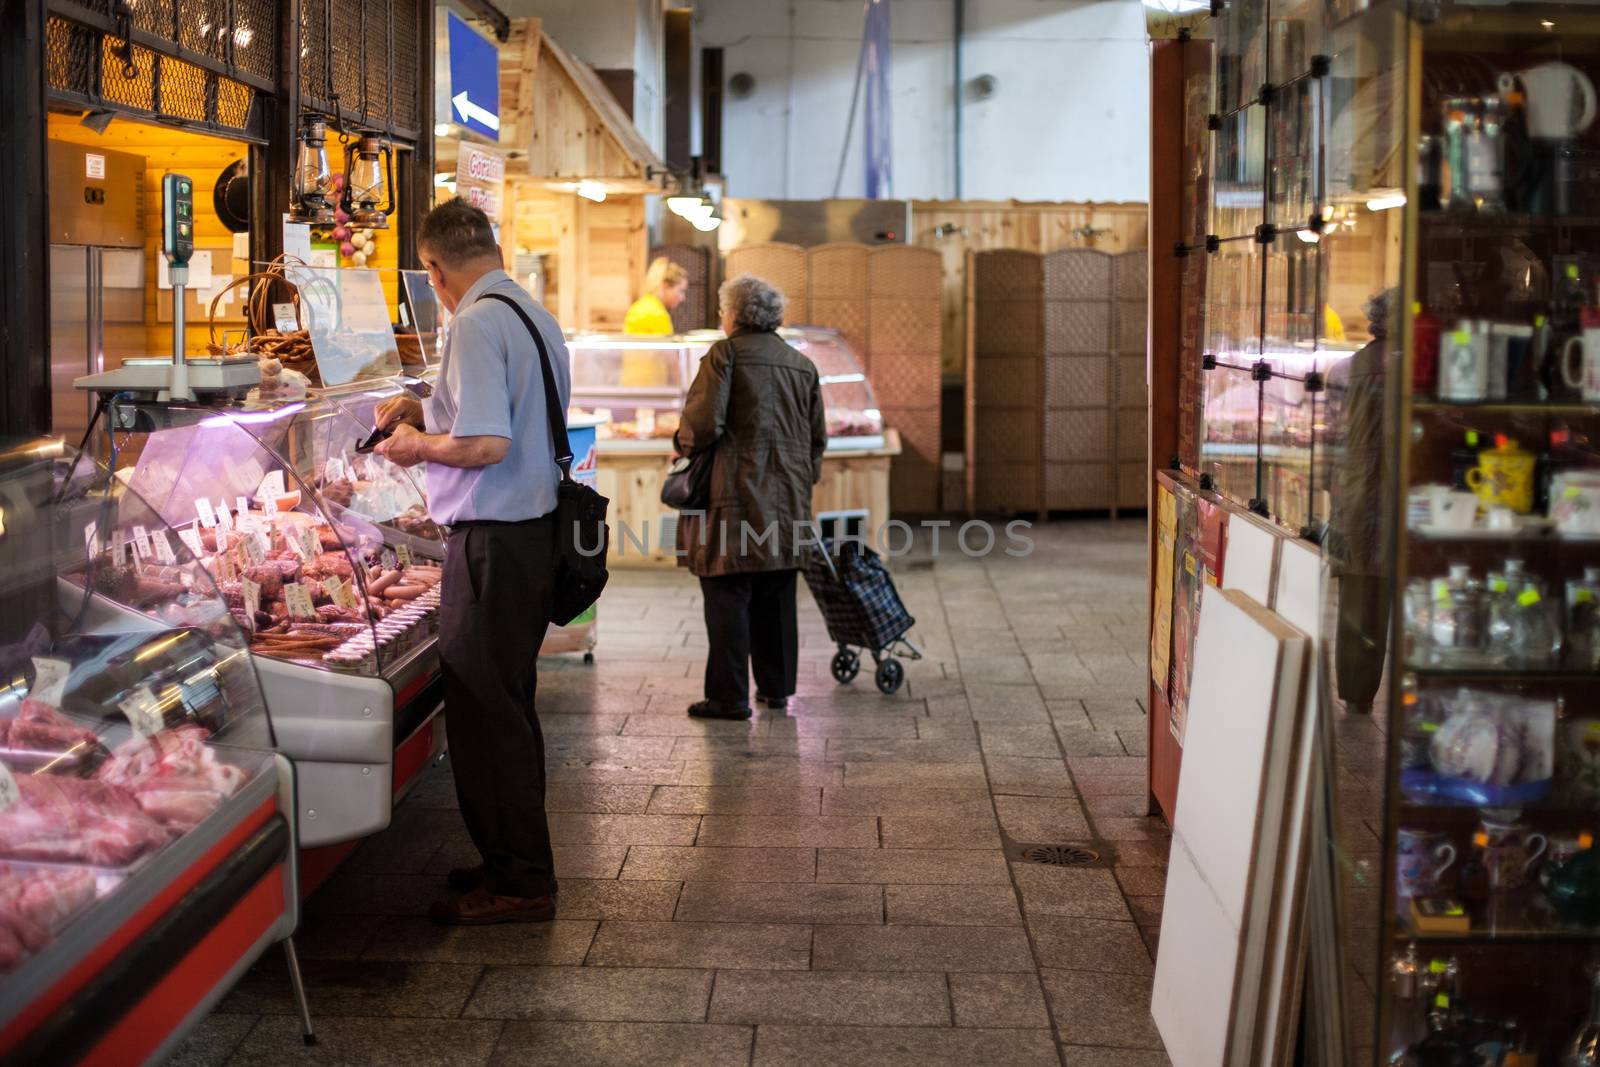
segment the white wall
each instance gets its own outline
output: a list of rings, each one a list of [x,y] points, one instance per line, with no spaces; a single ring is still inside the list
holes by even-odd
[[[965,0],[964,79],[990,73],[998,82],[992,98],[963,103],[962,194],[966,199],[1146,200],[1148,192],[1148,84],[1144,13],[1140,0]],[[831,196],[844,136],[863,24],[861,0],[694,0],[699,45],[724,47],[724,76],[745,72],[755,77],[755,91],[743,101],[725,95],[723,157],[730,195],[753,198],[817,199]],[[893,0],[891,65],[894,195],[901,198],[947,198],[955,195],[953,98],[953,0]],[[865,189],[860,143],[864,115],[859,113],[839,195],[860,197]]]

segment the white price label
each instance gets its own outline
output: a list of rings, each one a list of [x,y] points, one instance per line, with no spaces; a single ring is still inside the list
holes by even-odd
[[[20,800],[20,789],[10,769],[4,764],[0,762],[0,811],[4,811]]]
[[[391,571],[398,568],[398,558],[394,550],[384,546],[380,553],[381,566],[384,571]]]
[[[215,511],[219,528],[225,531],[232,530],[234,526],[233,517],[229,510],[225,500],[218,499]]]
[[[286,333],[293,332],[299,329],[299,324],[293,303],[273,303],[274,324],[280,332]]]
[[[303,527],[298,532],[302,556],[307,559],[313,559],[321,553],[321,540],[315,528],[311,527]]]
[[[257,536],[253,534],[244,538],[241,543],[249,562],[252,566],[261,564],[265,560],[266,554]]]
[[[296,582],[283,584],[285,601],[290,617],[302,620],[313,620],[317,617],[313,600],[309,591],[303,584]]]
[[[148,559],[152,554],[151,547],[149,541],[149,534],[147,528],[142,525],[134,525],[133,530],[133,547],[136,558],[141,559]]]
[[[302,560],[306,559],[305,549],[304,545],[298,536],[296,536],[296,531],[286,529],[284,532],[284,539],[289,548]]]
[[[178,531],[180,539],[194,557],[199,558],[205,554],[199,530],[191,527]]]
[[[215,578],[220,583],[228,583],[238,579],[238,572],[232,554],[228,552],[218,552],[215,557]]]
[[[247,578],[242,578],[241,585],[246,613],[249,620],[249,626],[253,631],[255,624],[255,614],[260,611],[260,584]]]
[[[335,576],[330,576],[323,580],[323,585],[333,603],[340,608],[354,610],[357,606],[357,600],[353,582],[347,583]]]
[[[400,545],[395,548],[398,563],[403,570],[412,566],[412,557],[408,546]]]
[[[196,512],[201,526],[208,529],[217,527],[217,517],[211,502],[205,498],[196,498],[195,503]]]
[[[258,500],[262,503],[263,512],[267,515],[275,515],[279,513],[278,502],[278,498],[273,496],[258,496]]]
[[[98,557],[101,551],[97,522],[91,521],[86,526],[84,532],[84,538],[86,554],[91,559]]]
[[[118,706],[123,712],[137,737],[148,738],[162,731],[165,727],[165,720],[159,702],[148,686],[141,684],[135,688],[129,696],[120,702]]]
[[[323,482],[324,486],[337,481],[345,480],[346,476],[344,460],[339,457],[331,457],[325,462]]]
[[[271,552],[271,539],[267,532],[258,527],[252,531],[252,538],[259,547],[263,558]]]
[[[122,534],[113,534],[112,545],[112,558],[114,566],[118,568],[124,567],[128,564],[127,551],[127,545]]]
[[[60,706],[71,667],[68,661],[50,657],[33,657],[32,662],[35,669],[35,677],[29,693],[30,699],[36,699],[53,706]]]
[[[261,479],[255,494],[258,500],[281,497],[286,494],[285,476],[282,470],[274,470],[269,472]]]
[[[235,512],[238,522],[242,523],[249,514],[250,510],[246,495],[237,495],[235,501]]]
[[[151,535],[151,541],[157,561],[165,565],[171,565],[177,562],[174,551],[166,531],[158,531]]]

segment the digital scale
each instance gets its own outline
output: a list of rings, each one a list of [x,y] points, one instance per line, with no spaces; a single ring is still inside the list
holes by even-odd
[[[75,388],[105,395],[128,394],[135,400],[192,401],[201,395],[241,395],[260,382],[259,364],[254,356],[187,359],[184,353],[186,330],[186,294],[189,264],[194,248],[193,180],[187,176],[168,172],[162,177],[163,219],[161,253],[167,260],[173,291],[173,351],[171,356],[129,359],[120,368],[74,379]]]

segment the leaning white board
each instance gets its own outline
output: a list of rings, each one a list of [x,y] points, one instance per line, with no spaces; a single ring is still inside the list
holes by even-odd
[[[1227,548],[1222,583],[1223,589],[1238,589],[1263,606],[1272,607],[1279,548],[1284,541],[1283,535],[1252,514],[1236,510],[1229,515]]]
[[[1283,798],[1265,796],[1268,781],[1276,779],[1281,791],[1289,739],[1278,725],[1297,719],[1308,639],[1240,590],[1206,588],[1202,595],[1173,847],[1151,1010],[1175,1067],[1219,1067],[1228,1061],[1231,1028],[1240,990],[1260,981],[1260,972],[1242,973],[1250,907],[1270,907],[1271,900],[1251,899],[1256,862],[1275,863],[1276,857],[1258,857],[1263,841],[1276,845]]]

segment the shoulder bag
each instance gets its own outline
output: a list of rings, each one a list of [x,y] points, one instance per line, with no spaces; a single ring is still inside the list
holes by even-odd
[[[676,457],[663,481],[660,496],[661,503],[674,509],[702,511],[709,505],[711,472],[717,445],[715,444],[693,455]],[[729,338],[728,351],[728,373],[730,381],[730,393],[735,348]]]
[[[565,626],[596,602],[609,579],[606,563],[609,543],[609,528],[605,521],[609,500],[590,487],[571,478],[573,455],[566,429],[565,416],[547,348],[534,322],[511,296],[490,292],[483,298],[496,300],[511,308],[524,323],[539,353],[548,416],[555,452],[555,459],[561,473],[556,511],[556,558],[552,622]]]

